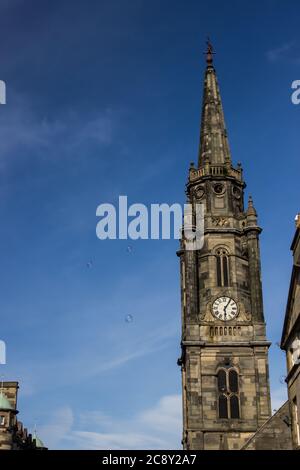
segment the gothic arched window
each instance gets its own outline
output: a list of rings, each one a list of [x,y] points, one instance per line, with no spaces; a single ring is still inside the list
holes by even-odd
[[[232,393],[238,393],[238,375],[235,369],[229,369],[228,373],[229,379],[229,388]]]
[[[228,419],[228,411],[227,396],[225,395],[220,395],[219,398],[219,418]]]
[[[220,419],[237,419],[240,417],[239,396],[239,392],[238,375],[237,371],[233,368],[224,369],[222,368],[218,370],[217,376],[218,398],[218,413]]]
[[[239,403],[237,395],[234,395],[230,396],[230,417],[233,419],[238,419],[239,417]]]
[[[227,251],[225,249],[219,248],[221,249],[216,250],[216,257],[217,279],[217,285],[221,287],[225,287],[229,286],[229,260]]]
[[[226,374],[225,370],[221,369],[220,369],[218,373],[218,388],[219,392],[225,392],[227,388],[227,383]]]

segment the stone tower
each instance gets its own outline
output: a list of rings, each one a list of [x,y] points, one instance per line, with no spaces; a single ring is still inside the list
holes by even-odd
[[[257,224],[257,214],[250,197],[247,210],[244,206],[244,183],[241,165],[233,166],[228,141],[218,83],[213,63],[212,46],[208,42],[203,98],[198,167],[190,166],[187,188],[188,201],[194,208],[196,203],[204,205],[204,244],[201,250],[193,251],[185,250],[184,240],[179,251],[181,271],[182,325],[182,355],[178,362],[182,371],[183,411],[183,445],[185,449],[239,449],[271,415],[268,364],[268,349],[270,344],[266,339],[262,294],[259,241],[260,228]]]

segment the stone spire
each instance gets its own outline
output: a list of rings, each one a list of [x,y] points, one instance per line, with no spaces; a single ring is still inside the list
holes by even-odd
[[[251,196],[249,196],[248,203],[248,207],[246,213],[247,219],[247,227],[255,227],[259,229],[259,234],[261,231],[262,230],[258,227],[257,226],[257,213],[253,203],[253,200]]]
[[[248,202],[247,217],[252,217],[256,218],[257,217],[257,213],[255,208],[253,204],[253,200],[251,195],[250,197],[249,195]]]
[[[203,94],[202,112],[200,138],[199,155],[198,166],[202,167],[206,162],[214,165],[231,164],[231,159],[229,146],[225,124],[220,92],[216,74],[213,64],[213,48],[208,38],[207,44],[206,59],[207,65],[205,73],[204,89]]]

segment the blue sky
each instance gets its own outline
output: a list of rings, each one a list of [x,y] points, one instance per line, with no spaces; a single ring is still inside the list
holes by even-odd
[[[176,241],[101,241],[96,238],[96,207],[103,202],[116,203],[120,194],[126,194],[130,203],[183,203],[188,166],[197,156],[206,35],[210,34],[216,50],[215,62],[220,85],[233,160],[242,162],[248,191],[253,197],[263,231],[261,241],[264,298],[268,337],[273,343],[270,352],[270,370],[274,409],[285,399],[285,387],[279,381],[285,374],[284,356],[276,345],[280,338],[291,268],[290,244],[294,230],[294,218],[299,209],[299,131],[300,107],[291,103],[291,82],[300,78],[300,42],[298,1],[215,1],[213,9],[210,2],[167,0],[45,1],[0,0],[0,78],[7,84],[7,104],[0,107],[0,286],[1,338],[7,343],[7,365],[0,367],[5,379],[20,381],[19,403],[20,419],[32,430],[36,422],[40,437],[52,448],[180,448],[181,430],[180,370],[175,362],[180,353],[180,305],[179,272]],[[133,322],[126,322],[126,315],[132,315]]]

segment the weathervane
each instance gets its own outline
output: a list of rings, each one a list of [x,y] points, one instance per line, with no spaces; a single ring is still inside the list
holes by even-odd
[[[207,49],[205,53],[206,55],[206,60],[208,65],[211,65],[213,61],[213,54],[216,54],[213,51],[213,47],[210,41],[210,39],[208,35],[206,43],[207,45]]]

